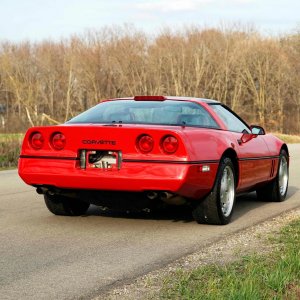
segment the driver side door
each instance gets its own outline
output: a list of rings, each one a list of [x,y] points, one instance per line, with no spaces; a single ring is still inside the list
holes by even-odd
[[[247,190],[258,183],[269,180],[273,163],[268,147],[264,140],[263,135],[255,135],[251,133],[251,130],[246,123],[227,107],[219,104],[220,105],[212,105],[213,110],[216,112],[227,128],[227,130],[231,132],[233,139],[233,147],[237,153],[239,165],[239,178],[238,191]]]

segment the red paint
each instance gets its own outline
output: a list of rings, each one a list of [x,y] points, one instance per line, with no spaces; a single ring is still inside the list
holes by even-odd
[[[143,125],[121,124],[114,126],[106,126],[99,124],[67,124],[56,126],[33,127],[28,130],[23,141],[19,163],[19,175],[28,185],[42,185],[53,186],[64,189],[85,189],[131,191],[159,190],[173,192],[192,199],[198,199],[209,193],[213,186],[218,167],[218,163],[225,151],[231,149],[235,153],[238,160],[239,176],[237,191],[247,191],[259,184],[270,180],[277,175],[275,171],[271,178],[272,164],[278,167],[278,158],[283,142],[270,135],[250,136],[243,136],[244,142],[241,141],[243,134],[228,131],[225,125],[207,103],[197,99],[188,98],[186,101],[196,102],[203,106],[212,116],[220,127],[220,130],[182,126]],[[108,169],[91,168],[89,164],[85,170],[80,167],[80,150],[108,150],[112,153],[122,152],[122,160],[120,169],[115,165]],[[183,98],[157,96],[153,101],[168,99],[184,101]],[[210,172],[201,171],[203,165],[210,165]]]
[[[142,95],[144,96],[136,96],[135,95],[134,100],[139,101],[163,101],[167,99],[166,97],[162,96],[146,96]]]

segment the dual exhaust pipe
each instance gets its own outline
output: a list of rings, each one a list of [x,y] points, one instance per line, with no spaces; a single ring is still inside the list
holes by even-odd
[[[186,203],[186,199],[184,197],[168,192],[162,191],[164,192],[148,191],[146,195],[149,200],[153,200],[158,199],[168,204],[175,205],[182,205]]]
[[[161,192],[152,191],[148,191],[146,195],[146,196],[149,200],[153,200],[158,199],[168,204],[175,205],[182,205],[186,203],[186,199],[184,197],[168,192],[165,191]],[[59,194],[62,192],[58,189],[54,189],[49,187],[43,186],[38,186],[35,191],[39,194],[47,194],[52,195]]]
[[[36,188],[36,192],[39,194],[47,194],[52,195],[56,194],[55,191],[52,190],[47,187],[41,186],[40,186]]]

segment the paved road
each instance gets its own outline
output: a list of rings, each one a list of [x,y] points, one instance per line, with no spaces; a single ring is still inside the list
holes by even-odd
[[[189,214],[183,212],[161,213],[155,216],[138,215],[132,216],[100,212],[96,207],[91,207],[86,217],[58,217],[49,213],[44,205],[42,196],[36,194],[33,188],[27,186],[19,179],[16,171],[4,171],[0,173],[0,299],[89,299],[115,283],[132,278],[164,265],[173,260],[198,249],[218,239],[283,212],[300,206],[300,144],[290,146],[291,157],[290,184],[287,202],[281,203],[264,203],[256,201],[255,195],[239,198],[232,223],[226,226],[218,226],[198,225],[190,218]]]

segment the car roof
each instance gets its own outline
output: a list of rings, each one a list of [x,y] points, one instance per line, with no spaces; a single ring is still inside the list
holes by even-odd
[[[163,96],[165,98],[165,100],[185,101],[201,102],[208,103],[219,103],[221,102],[212,99],[200,98],[194,97],[176,96]],[[134,100],[135,97],[124,97],[122,98],[116,98],[108,99],[109,101],[122,100]],[[156,101],[154,100],[144,100],[147,101]],[[163,97],[161,96],[159,96],[157,97]],[[150,95],[149,97],[151,97]]]

